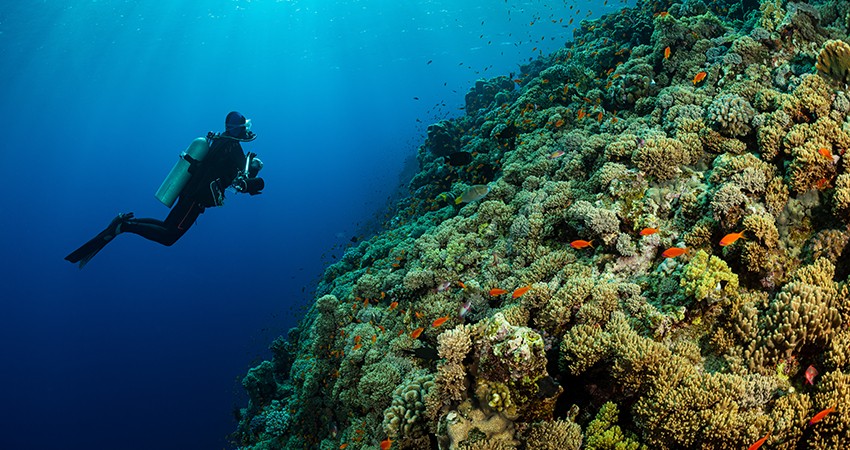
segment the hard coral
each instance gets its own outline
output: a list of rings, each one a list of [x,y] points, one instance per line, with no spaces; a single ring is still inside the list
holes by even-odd
[[[755,110],[747,99],[735,94],[724,94],[715,98],[707,110],[707,116],[708,120],[719,131],[725,135],[730,137],[743,136],[751,132],[750,123],[755,115]]]
[[[821,75],[829,78],[831,81],[836,82],[845,86],[850,84],[850,44],[840,40],[827,40],[823,45],[817,59],[816,67]]]
[[[425,397],[434,385],[433,376],[424,371],[418,371],[408,375],[406,383],[399,385],[393,393],[391,406],[384,413],[384,421],[383,426],[388,436],[394,439],[415,437],[424,432],[423,416],[425,411]]]

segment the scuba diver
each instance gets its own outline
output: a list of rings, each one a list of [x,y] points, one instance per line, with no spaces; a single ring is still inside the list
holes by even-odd
[[[150,218],[136,218],[132,212],[120,214],[100,233],[64,259],[83,267],[103,248],[118,235],[125,232],[133,233],[166,246],[171,246],[191,227],[206,208],[222,206],[224,201],[224,190],[232,187],[236,192],[257,195],[264,187],[264,180],[257,176],[263,165],[253,152],[244,154],[240,143],[253,141],[257,135],[251,131],[251,122],[238,112],[234,111],[228,114],[225,121],[225,131],[218,134],[211,132],[205,137],[195,139],[186,150],[180,154],[180,158],[154,196],[171,209],[164,221]]]

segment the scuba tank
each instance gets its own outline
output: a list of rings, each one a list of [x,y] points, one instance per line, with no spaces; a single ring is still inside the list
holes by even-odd
[[[186,150],[179,155],[179,159],[155,193],[155,197],[166,206],[171,208],[181,192],[189,181],[192,175],[189,171],[192,164],[203,161],[209,151],[209,139],[204,137],[200,137],[193,140]]]

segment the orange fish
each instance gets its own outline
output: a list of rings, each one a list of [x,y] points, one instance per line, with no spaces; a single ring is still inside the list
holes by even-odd
[[[418,338],[424,330],[424,328],[420,327],[411,332],[410,336],[414,339],[418,339]]]
[[[377,335],[373,335],[371,339],[372,343],[375,343],[377,339]]]
[[[362,336],[358,335],[354,337],[354,342],[355,344],[360,343],[361,339],[361,337]]]
[[[387,439],[386,439],[380,443],[380,449],[383,450],[388,450],[391,448],[392,442],[388,437]]]
[[[463,289],[467,288],[466,287],[464,283],[460,281],[458,281],[458,286],[462,288]]]
[[[822,147],[817,152],[825,158],[831,161],[833,160],[833,156],[831,152],[828,148]]]
[[[582,109],[580,109],[577,114],[577,120],[582,120],[586,115],[585,111]]]
[[[512,298],[516,299],[527,293],[531,288],[530,284],[526,286],[522,287],[516,289],[512,294]]]
[[[770,432],[768,432],[765,436],[754,443],[747,449],[750,450],[758,450],[766,441],[769,437],[770,436]]]
[[[820,421],[827,415],[830,413],[835,411],[835,407],[830,407],[826,409],[825,409],[818,413],[809,421],[809,425],[812,425]]]
[[[344,443],[339,446],[339,449],[342,450],[343,450],[347,448],[348,444],[349,443]]]
[[[693,80],[693,84],[695,85],[699,83],[705,79],[707,75],[707,72],[703,71],[701,71],[694,76]]]
[[[671,52],[671,50],[669,46],[664,49],[664,60],[669,59]]]
[[[556,121],[554,125],[556,126],[554,127],[560,127],[564,125],[564,120],[560,119]]]
[[[652,228],[648,227],[643,229],[638,233],[642,236],[645,236],[654,234],[660,231],[656,228]]]
[[[440,326],[448,320],[449,316],[446,316],[435,319],[432,323],[432,327],[434,327],[435,328]]]
[[[353,347],[353,350],[357,350],[361,348],[362,346],[362,344],[358,343]]]
[[[592,244],[593,241],[577,240],[575,240],[570,243],[570,246],[576,249],[580,249],[588,247],[593,247]]]
[[[507,291],[503,289],[498,288],[494,288],[489,291],[489,295],[492,296],[499,296],[504,294],[508,292]]]
[[[726,235],[720,240],[719,245],[722,246],[727,246],[733,243],[738,240],[738,239],[743,237],[744,231],[737,233],[731,233]]]
[[[393,301],[389,306],[389,310],[393,310],[394,309],[398,306],[398,302],[397,301]]]
[[[600,122],[601,122],[604,116],[604,114],[603,112],[599,112],[597,117],[597,121]]]
[[[673,247],[666,250],[662,253],[662,256],[666,258],[673,258],[681,255],[687,252],[686,248]]]

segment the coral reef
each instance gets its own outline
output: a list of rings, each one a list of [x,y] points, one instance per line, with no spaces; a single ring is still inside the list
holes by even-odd
[[[314,303],[298,326],[272,345],[273,358],[252,368],[242,381],[249,398],[232,439],[240,449],[373,449],[390,438],[392,449],[746,449],[767,435],[763,448],[834,450],[850,441],[850,230],[850,96],[846,91],[850,70],[848,1],[783,2],[778,0],[721,2],[639,0],[633,7],[581,23],[565,47],[521,65],[519,75],[478,80],[465,97],[465,114],[432,124],[417,155],[420,170],[410,182],[410,196],[399,201],[384,231],[353,246],[323,274]],[[488,185],[486,197],[464,202],[463,194],[474,185]],[[471,161],[456,167],[445,162],[458,152]],[[809,426],[815,414],[832,406],[836,410]],[[819,374],[809,382],[806,373],[810,366]],[[664,252],[671,247],[684,249],[678,256]]]

